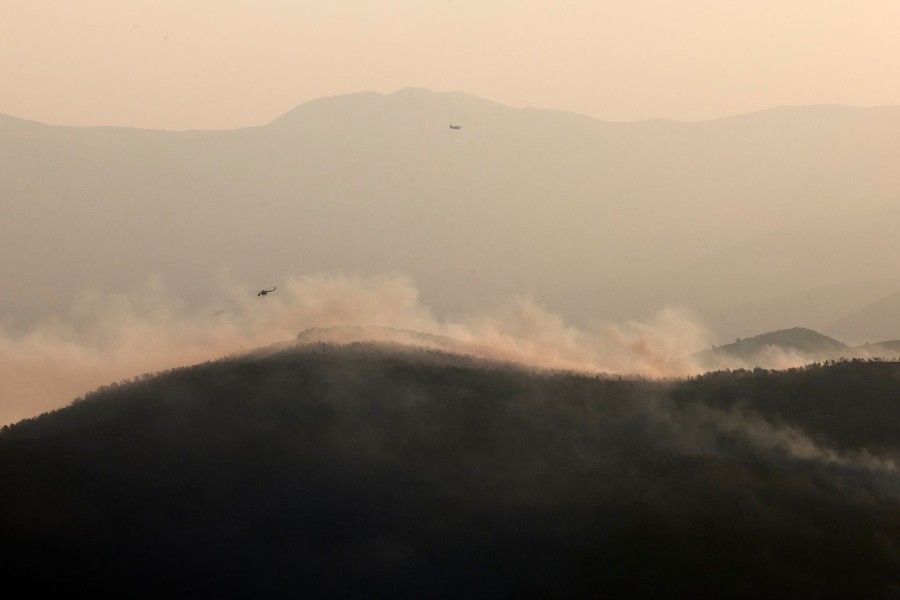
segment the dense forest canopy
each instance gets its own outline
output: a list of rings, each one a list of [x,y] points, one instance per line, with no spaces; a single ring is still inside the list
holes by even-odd
[[[783,371],[718,372],[686,380],[656,381],[542,372],[443,353],[388,345],[355,344],[344,347],[316,344],[201,364],[102,388],[64,409],[8,427],[0,434],[0,523],[6,585],[28,581],[34,590],[78,584],[108,593],[251,595],[262,593],[373,596],[547,595],[560,593],[625,595],[714,593],[755,598],[777,589],[786,596],[878,597],[896,593],[900,580],[900,397],[900,363],[856,360]]]

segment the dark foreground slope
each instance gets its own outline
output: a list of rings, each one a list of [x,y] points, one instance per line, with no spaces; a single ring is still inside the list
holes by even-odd
[[[532,373],[443,354],[359,345],[343,348],[316,346],[211,363],[96,392],[72,407],[10,427],[0,435],[0,530],[5,586],[27,581],[31,589],[98,590],[119,595],[316,596],[675,596],[706,591],[721,597],[886,597],[900,593],[900,484],[890,460],[900,448],[899,364],[847,362],[792,372],[718,374],[686,382],[659,383]]]

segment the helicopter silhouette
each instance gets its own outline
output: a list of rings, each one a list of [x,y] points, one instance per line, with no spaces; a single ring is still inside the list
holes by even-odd
[[[450,125],[450,129],[454,130],[458,130],[462,129],[462,126],[460,125],[455,125],[451,123]]]
[[[264,289],[260,290],[257,294],[257,297],[265,296],[276,291],[278,287],[274,285],[272,289]]]

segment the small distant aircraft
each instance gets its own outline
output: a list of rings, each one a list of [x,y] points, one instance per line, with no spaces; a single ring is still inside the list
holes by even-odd
[[[274,285],[272,289],[264,289],[260,290],[257,294],[258,297],[265,296],[276,291],[278,287]]]
[[[450,129],[454,130],[458,130],[462,129],[462,126],[460,125],[455,125],[451,123],[450,125]]]

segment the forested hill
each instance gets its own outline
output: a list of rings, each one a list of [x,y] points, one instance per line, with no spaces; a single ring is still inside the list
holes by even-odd
[[[69,407],[4,429],[0,437],[0,532],[3,580],[9,590],[25,582],[33,592],[61,589],[121,595],[441,597],[550,595],[673,596],[713,593],[719,597],[888,597],[900,587],[900,481],[895,464],[900,456],[900,363],[853,361],[780,372],[720,372],[685,381],[660,382],[546,373],[436,352],[363,344],[340,347],[313,344],[268,354],[217,361],[99,390]]]

